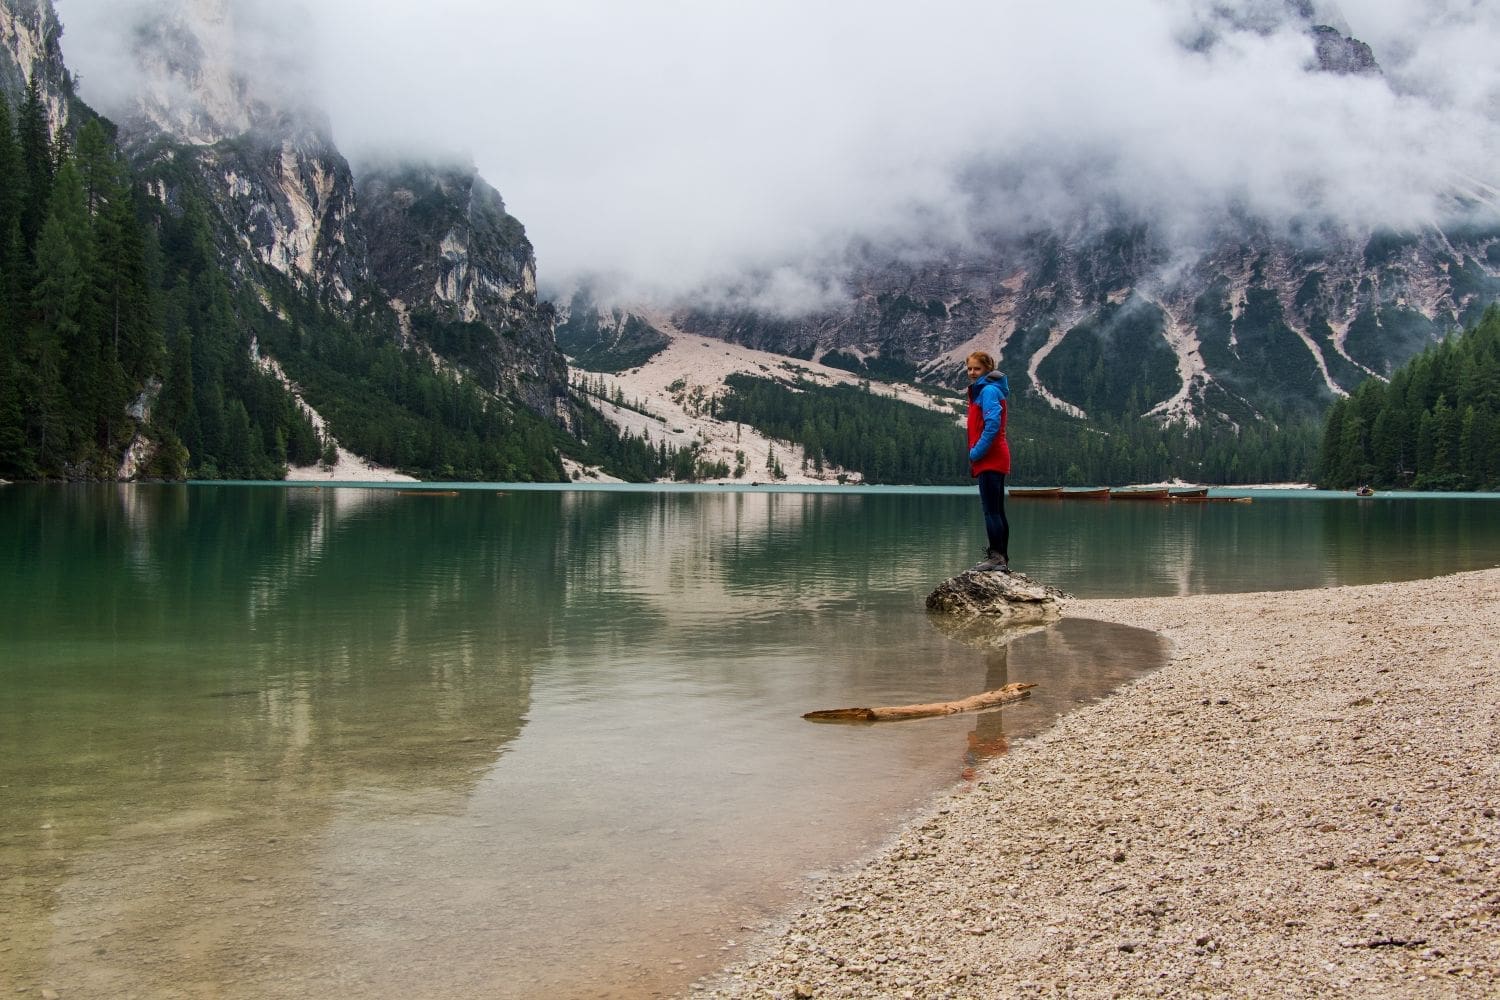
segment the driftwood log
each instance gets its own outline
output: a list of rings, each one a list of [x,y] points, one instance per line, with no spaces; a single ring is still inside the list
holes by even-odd
[[[920,718],[953,714],[990,708],[1027,698],[1034,683],[1012,683],[1000,688],[955,701],[888,707],[862,707],[815,711],[804,714],[803,719],[822,722],[868,722]]]

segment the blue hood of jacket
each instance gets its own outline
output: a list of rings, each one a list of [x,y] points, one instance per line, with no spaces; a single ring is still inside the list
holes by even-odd
[[[1003,372],[991,371],[973,382],[968,388],[968,398],[973,402],[982,390],[988,386],[994,386],[998,388],[1001,399],[1008,398],[1009,391],[1008,378]]]

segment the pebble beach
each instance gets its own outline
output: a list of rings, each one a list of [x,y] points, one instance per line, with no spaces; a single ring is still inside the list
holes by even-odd
[[[943,796],[876,855],[819,884],[803,905],[724,973],[694,985],[691,995],[741,998],[1262,997],[1500,997],[1500,568],[1425,580],[1316,590],[1064,603],[1064,616],[1099,619],[1157,631],[1173,644],[1169,663],[988,763],[978,779]]]

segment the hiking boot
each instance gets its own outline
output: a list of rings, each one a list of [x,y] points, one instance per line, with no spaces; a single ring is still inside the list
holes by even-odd
[[[996,572],[1009,573],[1008,560],[1004,556],[989,549],[985,559],[973,567],[973,571],[986,572]]]

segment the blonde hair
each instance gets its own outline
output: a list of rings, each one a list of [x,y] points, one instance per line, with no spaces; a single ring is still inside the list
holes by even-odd
[[[966,361],[975,361],[983,368],[985,373],[993,372],[996,367],[996,363],[993,357],[986,352],[980,351],[969,354]]]

